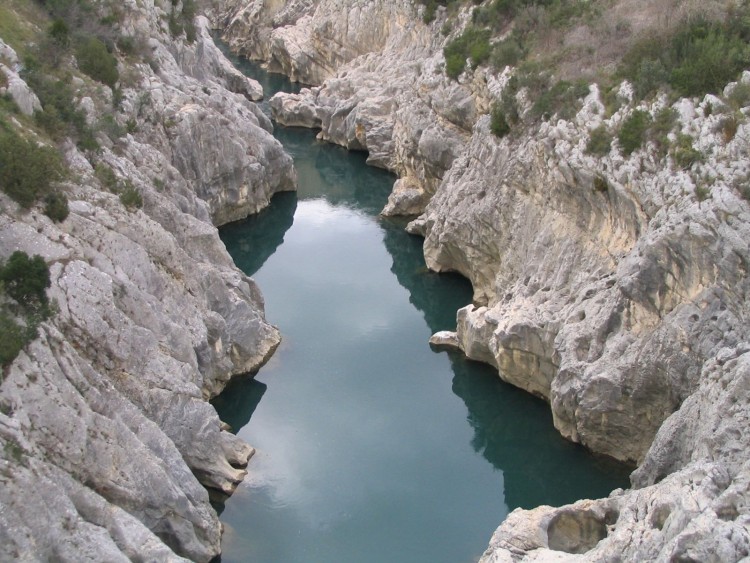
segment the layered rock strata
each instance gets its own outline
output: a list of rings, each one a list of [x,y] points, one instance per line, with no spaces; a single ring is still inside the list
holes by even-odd
[[[0,257],[7,258],[15,249],[42,256],[50,267],[52,287],[47,291],[57,313],[39,327],[39,334],[4,371],[0,391],[0,559],[74,561],[209,561],[220,553],[221,526],[206,488],[229,495],[242,479],[253,449],[225,429],[207,399],[218,393],[232,376],[257,371],[280,342],[278,330],[265,321],[262,298],[256,284],[235,267],[213,226],[264,208],[275,191],[295,189],[296,181],[291,159],[270,133],[270,122],[248,98],[260,96],[258,85],[234,71],[210,39],[204,18],[197,18],[197,40],[191,44],[171,38],[164,27],[171,4],[129,3],[123,11],[120,32],[138,38],[148,46],[149,62],[120,61],[122,101],[113,119],[134,124],[118,139],[98,132],[99,152],[85,154],[70,142],[64,143],[65,159],[71,171],[61,188],[69,200],[70,214],[62,223],[53,222],[37,208],[26,210],[0,193]],[[84,77],[73,78],[77,101],[93,125],[111,108],[111,90]],[[10,77],[8,91],[25,114],[39,109],[33,93],[14,70],[19,68],[16,52],[2,42],[3,73]],[[126,207],[116,193],[125,186],[141,194],[142,208]]]
[[[369,163],[390,169],[400,175],[384,213],[420,214],[409,230],[425,237],[426,264],[435,271],[459,271],[473,282],[476,303],[458,312],[456,334],[435,337],[436,345],[457,345],[470,357],[497,366],[500,377],[549,401],[556,426],[564,436],[596,451],[640,465],[632,478],[634,490],[561,508],[514,512],[494,536],[485,560],[737,560],[748,555],[747,454],[745,381],[748,276],[747,128],[742,117],[736,135],[724,135],[722,122],[733,115],[725,96],[679,101],[672,106],[678,117],[670,139],[684,134],[701,157],[686,163],[652,143],[626,157],[615,140],[606,156],[591,156],[585,149],[592,130],[602,124],[613,133],[636,108],[655,116],[669,103],[665,98],[637,106],[627,84],[619,92],[624,106],[608,118],[595,86],[574,119],[547,121],[500,139],[490,133],[487,112],[492,99],[499,97],[508,75],[479,68],[450,81],[443,74],[443,10],[431,26],[422,24],[420,6],[390,0],[349,2],[324,0],[287,4],[252,2],[239,9],[213,13],[214,22],[227,25],[227,37],[235,47],[313,86],[296,95],[276,95],[270,106],[281,123],[320,128],[320,138],[369,153]],[[382,42],[371,39],[371,29],[390,33]],[[457,16],[459,26],[469,18],[468,9]],[[518,100],[522,110],[530,105],[522,93]],[[341,17],[353,4],[355,17]]]

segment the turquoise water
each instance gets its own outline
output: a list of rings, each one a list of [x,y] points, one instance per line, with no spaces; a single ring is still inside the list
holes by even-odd
[[[275,355],[253,380],[237,381],[213,401],[222,419],[257,450],[246,479],[223,507],[223,562],[466,562],[478,559],[495,528],[513,508],[566,503],[585,497],[598,497],[627,484],[627,467],[594,456],[561,438],[554,429],[547,404],[500,381],[491,368],[448,353],[431,351],[427,341],[434,331],[455,328],[455,309],[471,301],[471,287],[464,278],[427,272],[421,253],[421,240],[404,232],[404,222],[378,219],[394,178],[386,172],[365,166],[365,156],[315,141],[315,132],[277,127],[276,135],[294,158],[300,180],[299,192],[276,195],[270,208],[251,218],[222,228],[221,236],[239,267],[257,280],[265,297],[267,318],[281,329],[284,339]]]

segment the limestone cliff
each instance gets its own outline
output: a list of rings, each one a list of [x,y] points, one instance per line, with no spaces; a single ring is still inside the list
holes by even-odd
[[[560,433],[598,452],[640,464],[632,479],[634,490],[562,508],[515,512],[498,530],[485,557],[487,561],[536,560],[738,560],[750,552],[747,499],[746,371],[748,230],[746,97],[735,110],[728,101],[737,85],[729,85],[723,95],[677,100],[658,95],[645,104],[633,98],[633,88],[625,82],[617,94],[622,107],[608,112],[595,85],[571,117],[546,119],[501,139],[491,133],[488,113],[493,99],[499,101],[511,72],[467,67],[456,82],[445,76],[443,51],[445,35],[446,12],[440,7],[434,24],[423,24],[424,6],[391,0],[226,3],[211,16],[235,48],[313,86],[296,95],[277,95],[270,103],[279,122],[321,128],[319,137],[369,154],[369,163],[387,168],[400,175],[384,213],[420,214],[409,229],[425,237],[425,258],[430,269],[464,273],[475,287],[475,304],[458,312],[456,342],[468,356],[494,365],[502,378],[548,400]],[[631,154],[615,141],[599,156],[585,150],[595,128],[615,131],[638,110],[655,120],[670,105],[676,118],[667,138],[691,156],[667,151],[655,139]],[[459,27],[471,19],[470,5],[454,14]],[[522,90],[516,98],[523,112],[533,106]],[[725,131],[727,119],[739,125],[730,135]]]
[[[119,56],[119,102],[113,103],[113,90],[78,73],[71,78],[75,99],[95,133],[98,150],[79,149],[71,140],[61,140],[69,173],[59,187],[68,198],[70,214],[63,222],[52,222],[37,205],[27,209],[0,193],[0,256],[4,261],[15,249],[42,256],[51,269],[49,296],[56,304],[56,315],[39,326],[39,334],[4,371],[0,388],[0,560],[109,561],[209,561],[220,552],[221,527],[206,488],[230,495],[243,476],[253,449],[224,429],[208,399],[222,389],[231,376],[257,371],[280,342],[279,332],[264,319],[262,298],[256,285],[234,266],[213,225],[242,217],[265,206],[275,191],[295,189],[296,179],[291,159],[269,132],[271,124],[249,99],[261,97],[259,86],[234,70],[210,39],[203,17],[196,20],[197,35],[192,43],[167,31],[166,20],[174,4],[156,1],[121,5],[116,31],[120,37],[137,37],[145,56]],[[14,130],[48,144],[24,116],[41,110],[37,97],[18,74],[24,69],[14,49],[0,41],[0,67],[21,115],[3,115]],[[118,196],[126,192],[140,195],[140,209]],[[10,14],[17,3],[3,9]]]

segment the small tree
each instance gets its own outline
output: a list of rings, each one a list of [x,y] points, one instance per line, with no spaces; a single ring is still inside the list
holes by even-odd
[[[41,255],[35,255],[30,258],[24,251],[15,251],[0,271],[0,281],[4,282],[5,290],[8,295],[23,305],[47,305],[46,289],[51,286],[49,269]]]
[[[69,209],[67,197],[62,192],[55,192],[49,193],[45,199],[45,206],[44,213],[51,219],[57,222],[61,222],[65,220],[69,214]]]

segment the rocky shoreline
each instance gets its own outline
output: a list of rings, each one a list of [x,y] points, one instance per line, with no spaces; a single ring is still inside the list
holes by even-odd
[[[96,153],[84,152],[70,141],[64,142],[65,160],[71,172],[61,185],[69,203],[69,214],[63,222],[53,222],[37,208],[25,209],[0,193],[0,256],[4,259],[17,250],[42,256],[50,268],[50,296],[57,313],[39,326],[39,335],[4,369],[0,391],[0,560],[109,561],[208,561],[220,554],[221,526],[206,489],[228,496],[242,480],[253,449],[225,429],[208,399],[221,391],[231,377],[256,372],[280,343],[279,331],[265,321],[261,294],[255,283],[236,268],[218,236],[216,226],[265,208],[274,192],[297,189],[292,161],[272,135],[270,122],[251,100],[262,97],[260,86],[235,70],[210,39],[206,18],[196,18],[197,37],[190,43],[166,30],[166,17],[175,5],[158,3],[131,4],[119,13],[118,33],[143,40],[149,60],[120,59],[120,107],[114,119],[128,126],[117,138],[98,132]],[[23,69],[15,49],[0,41],[0,68],[8,82],[7,92],[27,116],[42,109],[37,98],[18,73]],[[91,124],[99,123],[112,103],[113,90],[84,77],[73,78],[77,102]],[[139,208],[123,205],[122,186],[141,195]],[[23,131],[24,115],[13,122]]]
[[[629,491],[616,491],[607,499],[583,501],[566,507],[516,511],[498,528],[484,557],[485,561],[554,560],[665,560],[736,561],[750,554],[747,424],[747,321],[748,205],[742,188],[747,180],[748,126],[743,120],[730,140],[721,134],[720,97],[636,102],[627,83],[618,92],[625,103],[608,117],[599,90],[593,85],[572,119],[544,121],[522,134],[498,138],[490,132],[489,109],[508,81],[507,70],[497,74],[481,66],[451,81],[443,71],[443,12],[428,26],[421,20],[422,6],[390,0],[224,3],[209,14],[233,49],[311,86],[298,94],[278,94],[270,103],[280,123],[320,128],[319,138],[368,153],[368,163],[389,169],[399,176],[384,214],[417,215],[408,230],[424,237],[427,266],[436,271],[459,271],[473,282],[476,303],[458,312],[456,335],[441,335],[440,342],[457,343],[467,356],[494,365],[502,378],[549,401],[558,431],[599,453],[638,464]],[[594,128],[616,128],[638,109],[654,119],[669,104],[675,112],[676,134],[685,136],[703,158],[685,168],[652,144],[627,155],[615,145],[601,157],[585,151]],[[471,17],[468,9],[455,16],[464,23]],[[722,98],[727,99],[737,85],[729,84]]]

